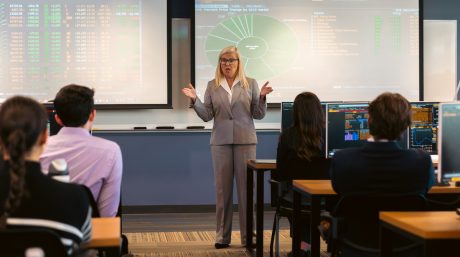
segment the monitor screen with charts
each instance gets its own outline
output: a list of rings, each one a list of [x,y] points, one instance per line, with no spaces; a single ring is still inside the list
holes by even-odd
[[[29,0],[1,0],[0,5],[0,103],[9,97],[17,94],[30,96],[41,102],[46,102],[54,98],[58,90],[63,86],[69,84],[84,85],[95,89],[95,104],[100,108],[169,108],[172,103],[171,96],[171,79],[170,66],[171,55],[169,26],[171,21],[168,17],[168,0],[162,0],[50,0],[33,1]]]
[[[438,151],[439,155],[438,178],[439,181],[446,179],[450,180],[455,177],[460,177],[460,139],[459,135],[460,129],[460,102],[454,103],[444,103],[440,104],[439,113],[439,142]]]
[[[438,114],[439,102],[411,102],[412,110],[412,122],[410,126],[409,133],[409,148],[414,149],[422,149],[426,151],[430,154],[437,154],[437,141],[438,119]]]
[[[293,99],[299,93],[307,90],[314,92],[323,101],[369,101],[381,93],[388,91],[397,92],[414,101],[419,100],[421,63],[419,42],[421,37],[420,17],[422,6],[422,0],[247,0],[195,0],[194,30],[195,34],[194,61],[195,86],[199,97],[203,97],[208,80],[213,80],[220,50],[230,45],[235,45],[239,50],[246,74],[262,85],[268,80],[277,89],[266,97],[269,103],[279,103]]]
[[[326,145],[327,157],[332,157],[336,152],[346,148],[356,147],[360,147],[366,142],[370,135],[368,120],[368,103],[336,103],[327,105],[327,141]],[[402,138],[397,143],[403,148],[407,148],[407,133],[404,133]]]

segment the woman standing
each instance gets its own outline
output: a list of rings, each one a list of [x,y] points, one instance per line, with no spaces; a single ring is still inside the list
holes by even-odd
[[[208,82],[203,102],[198,98],[195,90],[191,84],[182,89],[183,93],[191,99],[194,109],[200,118],[206,122],[214,118],[214,124],[210,140],[216,191],[216,217],[217,223],[215,248],[228,248],[231,241],[233,193],[233,179],[235,178],[238,192],[239,214],[241,238],[241,242],[244,246],[246,242],[246,165],[247,159],[255,159],[257,139],[253,119],[261,119],[265,116],[266,108],[266,95],[274,90],[267,83],[259,90],[256,80],[246,77],[242,60],[237,48],[232,45],[221,50],[214,79]]]

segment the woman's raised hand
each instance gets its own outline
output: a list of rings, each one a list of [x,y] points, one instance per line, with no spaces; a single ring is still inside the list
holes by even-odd
[[[270,86],[268,80],[262,87],[260,91],[260,95],[263,97],[267,95],[273,91],[273,88]]]
[[[197,96],[196,91],[192,84],[190,82],[187,87],[183,88],[182,91],[184,94],[185,95],[190,98],[194,101],[195,101]]]

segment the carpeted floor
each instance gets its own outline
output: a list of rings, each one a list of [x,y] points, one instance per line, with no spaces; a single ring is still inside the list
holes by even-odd
[[[220,256],[227,257],[248,257],[253,256],[239,243],[239,232],[232,232],[232,239],[233,243],[229,248],[216,250],[214,247],[215,231],[188,231],[186,232],[154,232],[128,233],[124,234],[128,237],[130,253],[137,257],[216,257]],[[291,240],[288,230],[281,230],[280,237],[280,256],[285,257],[291,249]],[[269,256],[269,247],[271,231],[264,231],[264,256]],[[322,257],[328,257],[327,253],[322,252]],[[325,249],[326,246],[322,243],[322,249]]]
[[[162,213],[140,214],[127,214],[123,215],[123,233],[128,237],[129,245],[129,250],[135,257],[244,257],[248,257],[253,256],[240,243],[238,212],[234,212],[233,223],[232,243],[230,248],[216,250],[214,247],[215,237],[215,213]],[[292,240],[289,235],[289,224],[286,218],[282,218],[280,225],[280,257],[286,257],[287,253],[291,251],[291,244]],[[264,211],[264,256],[268,257],[271,233],[271,228],[273,223],[274,211]],[[324,251],[327,247],[323,242],[321,247]],[[322,251],[322,257],[329,257],[326,253]]]

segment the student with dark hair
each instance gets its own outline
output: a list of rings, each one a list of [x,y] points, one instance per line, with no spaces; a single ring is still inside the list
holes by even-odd
[[[404,97],[396,93],[383,93],[370,103],[368,122],[371,136],[365,144],[360,148],[346,149],[339,151],[333,156],[330,170],[332,186],[340,197],[373,196],[424,196],[434,183],[434,170],[430,156],[422,150],[402,149],[396,142],[406,130],[411,122],[411,105]],[[366,252],[352,248],[348,245],[343,245],[340,250],[340,256],[378,256],[377,253]],[[368,233],[366,244],[378,246],[378,237],[374,234]],[[407,252],[408,256],[413,256],[411,252]]]
[[[56,181],[46,176],[41,172],[39,159],[47,139],[47,117],[45,109],[36,101],[25,97],[17,96],[9,99],[2,104],[0,111],[0,145],[2,150],[3,158],[0,169],[0,213],[1,217],[0,228],[40,227],[53,230],[61,236],[62,242],[70,254],[73,250],[77,249],[79,244],[90,239],[91,231],[91,210],[87,196],[80,186]]]
[[[362,148],[343,149],[334,155],[331,166],[331,178],[333,187],[336,192],[342,195],[362,193],[415,193],[426,194],[434,183],[434,170],[430,156],[425,151],[409,149],[402,149],[396,142],[406,130],[411,122],[411,105],[404,97],[396,93],[383,93],[370,103],[368,122],[371,136]]]
[[[69,85],[62,88],[57,94],[54,100],[54,107],[57,114],[57,118],[60,122],[59,123],[66,127],[81,127],[85,125],[89,119],[94,119],[95,114],[94,105],[94,97],[95,91],[87,87],[76,85]]]
[[[279,139],[277,154],[277,172],[273,174],[279,180],[286,183],[284,202],[291,205],[293,201],[292,182],[293,179],[329,179],[329,161],[324,156],[324,144],[323,140],[325,125],[325,116],[322,109],[320,101],[314,93],[308,92],[304,92],[296,96],[293,108],[294,122],[293,126],[283,131]],[[308,242],[310,241],[309,226],[305,225],[303,228],[303,241],[301,247],[304,251],[309,250]],[[304,220],[301,224],[309,224],[310,220]],[[308,202],[303,202],[303,206],[309,204]]]
[[[324,161],[324,144],[323,140],[325,125],[325,116],[322,109],[321,104],[318,98],[314,93],[308,92],[304,92],[296,96],[293,107],[294,125],[281,133],[279,140],[277,155],[277,166],[278,170],[277,174],[281,180],[292,180],[292,178],[304,179],[308,178],[317,177],[329,178],[327,172],[315,170],[307,171],[303,168],[310,166],[312,160],[320,158]]]
[[[88,87],[77,85],[67,85],[60,90],[57,94],[54,101],[54,106],[56,113],[55,118],[58,124],[63,127],[56,136],[51,136],[46,147],[44,152],[41,157],[42,168],[45,172],[53,160],[58,159],[65,159],[68,163],[70,179],[71,182],[85,185],[90,189],[97,203],[100,215],[106,217],[116,216],[120,201],[120,196],[122,172],[122,157],[120,147],[114,142],[90,135],[90,131],[94,122],[96,114],[94,107],[94,91]]]

